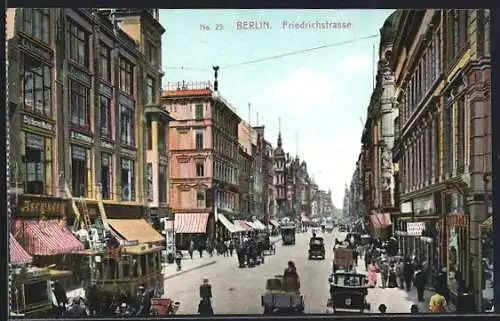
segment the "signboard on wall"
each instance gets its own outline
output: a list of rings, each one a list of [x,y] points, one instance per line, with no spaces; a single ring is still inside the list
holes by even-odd
[[[410,202],[406,202],[401,204],[400,209],[401,213],[404,214],[412,213],[413,211],[413,205],[411,201]]]
[[[411,222],[407,223],[407,235],[410,236],[421,236],[423,231],[425,230],[425,222]]]

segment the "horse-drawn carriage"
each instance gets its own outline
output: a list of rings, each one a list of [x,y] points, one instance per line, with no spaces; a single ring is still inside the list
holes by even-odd
[[[247,267],[253,267],[264,263],[264,252],[263,248],[262,243],[257,242],[256,238],[252,238],[240,244],[242,245],[237,249],[238,264],[240,268]]]
[[[277,254],[276,253],[276,249],[275,245],[271,242],[269,232],[259,232],[256,236],[258,247],[260,247],[264,254],[273,255]]]
[[[367,276],[363,274],[345,272],[340,273],[334,273],[330,285],[330,298],[328,299],[327,306],[332,313],[362,313],[366,310],[370,311],[370,304],[365,300],[368,293],[368,283]]]
[[[276,275],[275,277],[267,280],[266,289],[266,293],[261,298],[261,304],[264,308],[264,314],[302,314],[304,311],[304,301],[303,296],[300,292],[300,282],[298,277],[285,277],[281,275]]]

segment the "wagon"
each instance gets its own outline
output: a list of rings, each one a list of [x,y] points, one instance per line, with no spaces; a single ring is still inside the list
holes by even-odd
[[[300,281],[296,278],[284,277],[280,275],[276,275],[275,277],[267,280],[266,289],[266,293],[261,298],[261,304],[264,308],[264,315],[273,314],[302,314],[304,311],[304,301],[303,296],[300,292]]]
[[[366,310],[370,311],[370,304],[365,300],[368,293],[368,283],[367,276],[363,274],[344,272],[342,273],[334,273],[330,287],[330,297],[327,303],[327,306],[332,306],[334,313],[361,313]]]

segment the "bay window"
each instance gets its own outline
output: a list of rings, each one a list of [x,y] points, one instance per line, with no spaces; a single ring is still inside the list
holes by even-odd
[[[134,168],[135,165],[133,160],[127,159],[121,159],[121,179],[122,197],[122,201],[135,201],[135,173]]]
[[[24,172],[24,191],[28,194],[38,194],[36,195],[48,194],[50,187],[50,181],[52,166],[50,149],[51,139],[36,135],[24,132],[21,132],[22,144],[21,152],[22,156]]]
[[[126,59],[122,57],[120,57],[119,64],[119,89],[123,92],[130,96],[133,96],[134,92],[133,91],[134,86],[133,77],[133,67],[134,67],[131,62],[130,62]]]
[[[23,20],[22,29],[23,32],[37,39],[42,41],[47,44],[51,43],[50,42],[50,12],[48,8],[23,8],[22,11]]]
[[[112,155],[107,153],[101,153],[101,179],[102,195],[102,199],[107,200],[111,199],[111,194],[113,187]]]
[[[75,81],[71,80],[69,81],[70,87],[70,102],[71,124],[77,127],[83,128],[89,130],[90,128],[90,108],[89,89]]]
[[[72,184],[73,196],[78,197],[87,197],[88,175],[88,149],[80,146],[75,145],[71,145],[71,162]]]
[[[22,65],[21,70],[22,72],[21,77],[24,108],[30,111],[49,117],[51,116],[51,70],[49,66],[27,55],[22,55],[21,62]]]
[[[135,135],[134,108],[122,105],[120,105],[120,138],[121,144],[131,146],[135,146]]]

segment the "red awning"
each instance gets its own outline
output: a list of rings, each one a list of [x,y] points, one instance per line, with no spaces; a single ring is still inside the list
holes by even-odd
[[[378,214],[374,212],[369,216],[370,220],[370,221],[374,228],[381,228],[381,222],[379,221]]]
[[[33,259],[32,258],[22,247],[12,234],[10,234],[9,237],[9,246],[10,258],[9,262],[14,265],[19,264],[24,264],[31,263]]]
[[[392,225],[392,222],[390,213],[381,213],[383,214],[378,214],[379,216],[379,220],[382,224],[381,228],[382,227],[388,227]]]
[[[209,214],[207,213],[176,213],[175,216],[174,227],[175,233],[181,233],[188,234],[186,233],[202,234],[206,232]]]
[[[252,226],[248,222],[240,220],[236,220],[235,219],[234,224],[240,227],[246,231],[250,231],[252,230]]]
[[[58,220],[43,220],[39,221],[29,220],[25,220],[23,224],[24,226],[24,235],[27,252],[32,255],[47,256],[65,254],[84,249],[84,245],[71,233],[65,225],[60,225]]]

